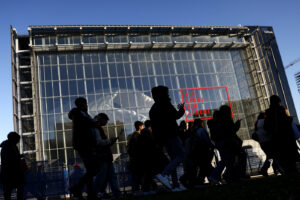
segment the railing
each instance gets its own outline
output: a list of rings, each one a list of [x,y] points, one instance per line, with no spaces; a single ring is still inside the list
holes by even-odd
[[[73,161],[67,166],[63,163],[58,163],[38,162],[30,164],[30,168],[27,172],[26,175],[25,196],[24,194],[25,199],[28,198],[46,199],[46,197],[63,198],[69,197],[69,189],[70,185],[76,183],[84,173],[85,171],[82,164],[79,165],[82,166],[80,173],[74,176],[73,172],[73,165],[75,161]],[[124,196],[128,193],[131,193],[131,179],[130,173],[128,169],[128,163],[129,159],[127,154],[122,154],[114,161],[114,165],[117,176],[119,187]],[[247,154],[247,170],[248,174],[252,176],[257,174],[262,163],[262,159],[254,153],[252,146],[249,145],[244,147]],[[180,165],[177,170],[178,176],[179,178],[184,172],[183,167],[184,166]],[[215,166],[219,159],[218,153],[216,152],[212,164]],[[2,184],[0,184],[0,197],[3,197]],[[78,159],[76,162],[81,162]]]

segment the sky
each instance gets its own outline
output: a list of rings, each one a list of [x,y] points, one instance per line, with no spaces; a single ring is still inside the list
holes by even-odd
[[[41,0],[2,0],[0,4],[0,89],[2,96],[0,107],[1,112],[0,117],[0,141],[4,140],[8,132],[13,130],[12,98],[11,63],[10,38],[10,25],[17,29],[18,34],[28,34],[27,27],[30,25],[95,25],[99,24],[104,25],[206,25],[223,26],[252,25],[273,26],[276,38],[284,65],[285,66],[300,57],[300,0],[235,0],[212,0],[208,1],[198,0],[109,0],[53,0],[49,1]],[[300,95],[297,90],[294,75],[296,72],[300,72],[300,61],[293,66],[287,69],[286,73],[299,118],[300,116]]]

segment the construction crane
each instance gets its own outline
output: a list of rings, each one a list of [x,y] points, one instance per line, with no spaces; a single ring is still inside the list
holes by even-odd
[[[285,69],[286,69],[292,66],[298,62],[300,61],[300,58],[298,58],[292,62],[286,66],[285,65]]]

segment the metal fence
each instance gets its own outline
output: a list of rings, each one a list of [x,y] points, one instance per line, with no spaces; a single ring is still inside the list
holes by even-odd
[[[34,162],[28,164],[29,168],[25,175],[24,197],[25,199],[30,198],[35,198],[39,200],[48,198],[61,196],[65,198],[68,191],[67,189],[68,183],[67,171],[63,163],[56,162],[52,163],[46,162]],[[3,196],[2,183],[1,185],[0,196],[4,197]],[[11,196],[16,197],[15,192]]]
[[[69,193],[69,186],[77,182],[84,173],[85,171],[81,162],[80,164],[80,160],[75,160],[70,162],[67,167],[64,163],[56,162],[51,163],[44,161],[46,162],[38,162],[30,163],[30,167],[26,174],[25,198],[32,198],[43,199],[51,197],[67,198]],[[131,191],[131,179],[130,173],[128,169],[128,163],[129,159],[127,154],[122,154],[117,158],[115,159],[114,164],[119,186],[121,191],[125,194]],[[245,150],[247,154],[247,170],[250,175],[256,175],[262,163],[261,159],[253,153],[251,146],[247,146]],[[184,172],[182,164],[178,169],[178,174],[179,178]],[[213,160],[213,166],[217,163],[219,158],[217,151]],[[79,167],[80,171],[77,173],[75,173],[74,168],[74,164]],[[0,195],[3,196],[2,185],[0,187]]]

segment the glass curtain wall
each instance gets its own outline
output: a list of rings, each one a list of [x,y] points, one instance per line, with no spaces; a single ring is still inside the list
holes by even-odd
[[[238,134],[245,139],[249,138],[249,126],[253,126],[253,122],[246,118],[245,101],[251,101],[246,76],[247,67],[244,61],[242,50],[146,50],[132,51],[111,51],[99,52],[99,51],[41,53],[37,55],[38,64],[41,124],[41,135],[44,159],[49,160],[57,159],[66,161],[75,157],[71,141],[71,122],[66,115],[74,105],[74,100],[80,96],[87,98],[89,107],[89,115],[94,116],[101,111],[109,115],[110,120],[105,129],[109,136],[119,136],[119,142],[113,146],[113,154],[119,154],[126,151],[126,136],[134,131],[134,120],[146,121],[149,110],[154,102],[151,95],[151,87],[162,85],[169,87],[172,102],[175,106],[182,101],[180,89],[225,86],[227,87],[233,113],[235,119],[242,118],[242,127]],[[226,93],[206,90],[202,94],[205,99],[205,108],[212,110],[217,109],[220,105],[229,103]]]

